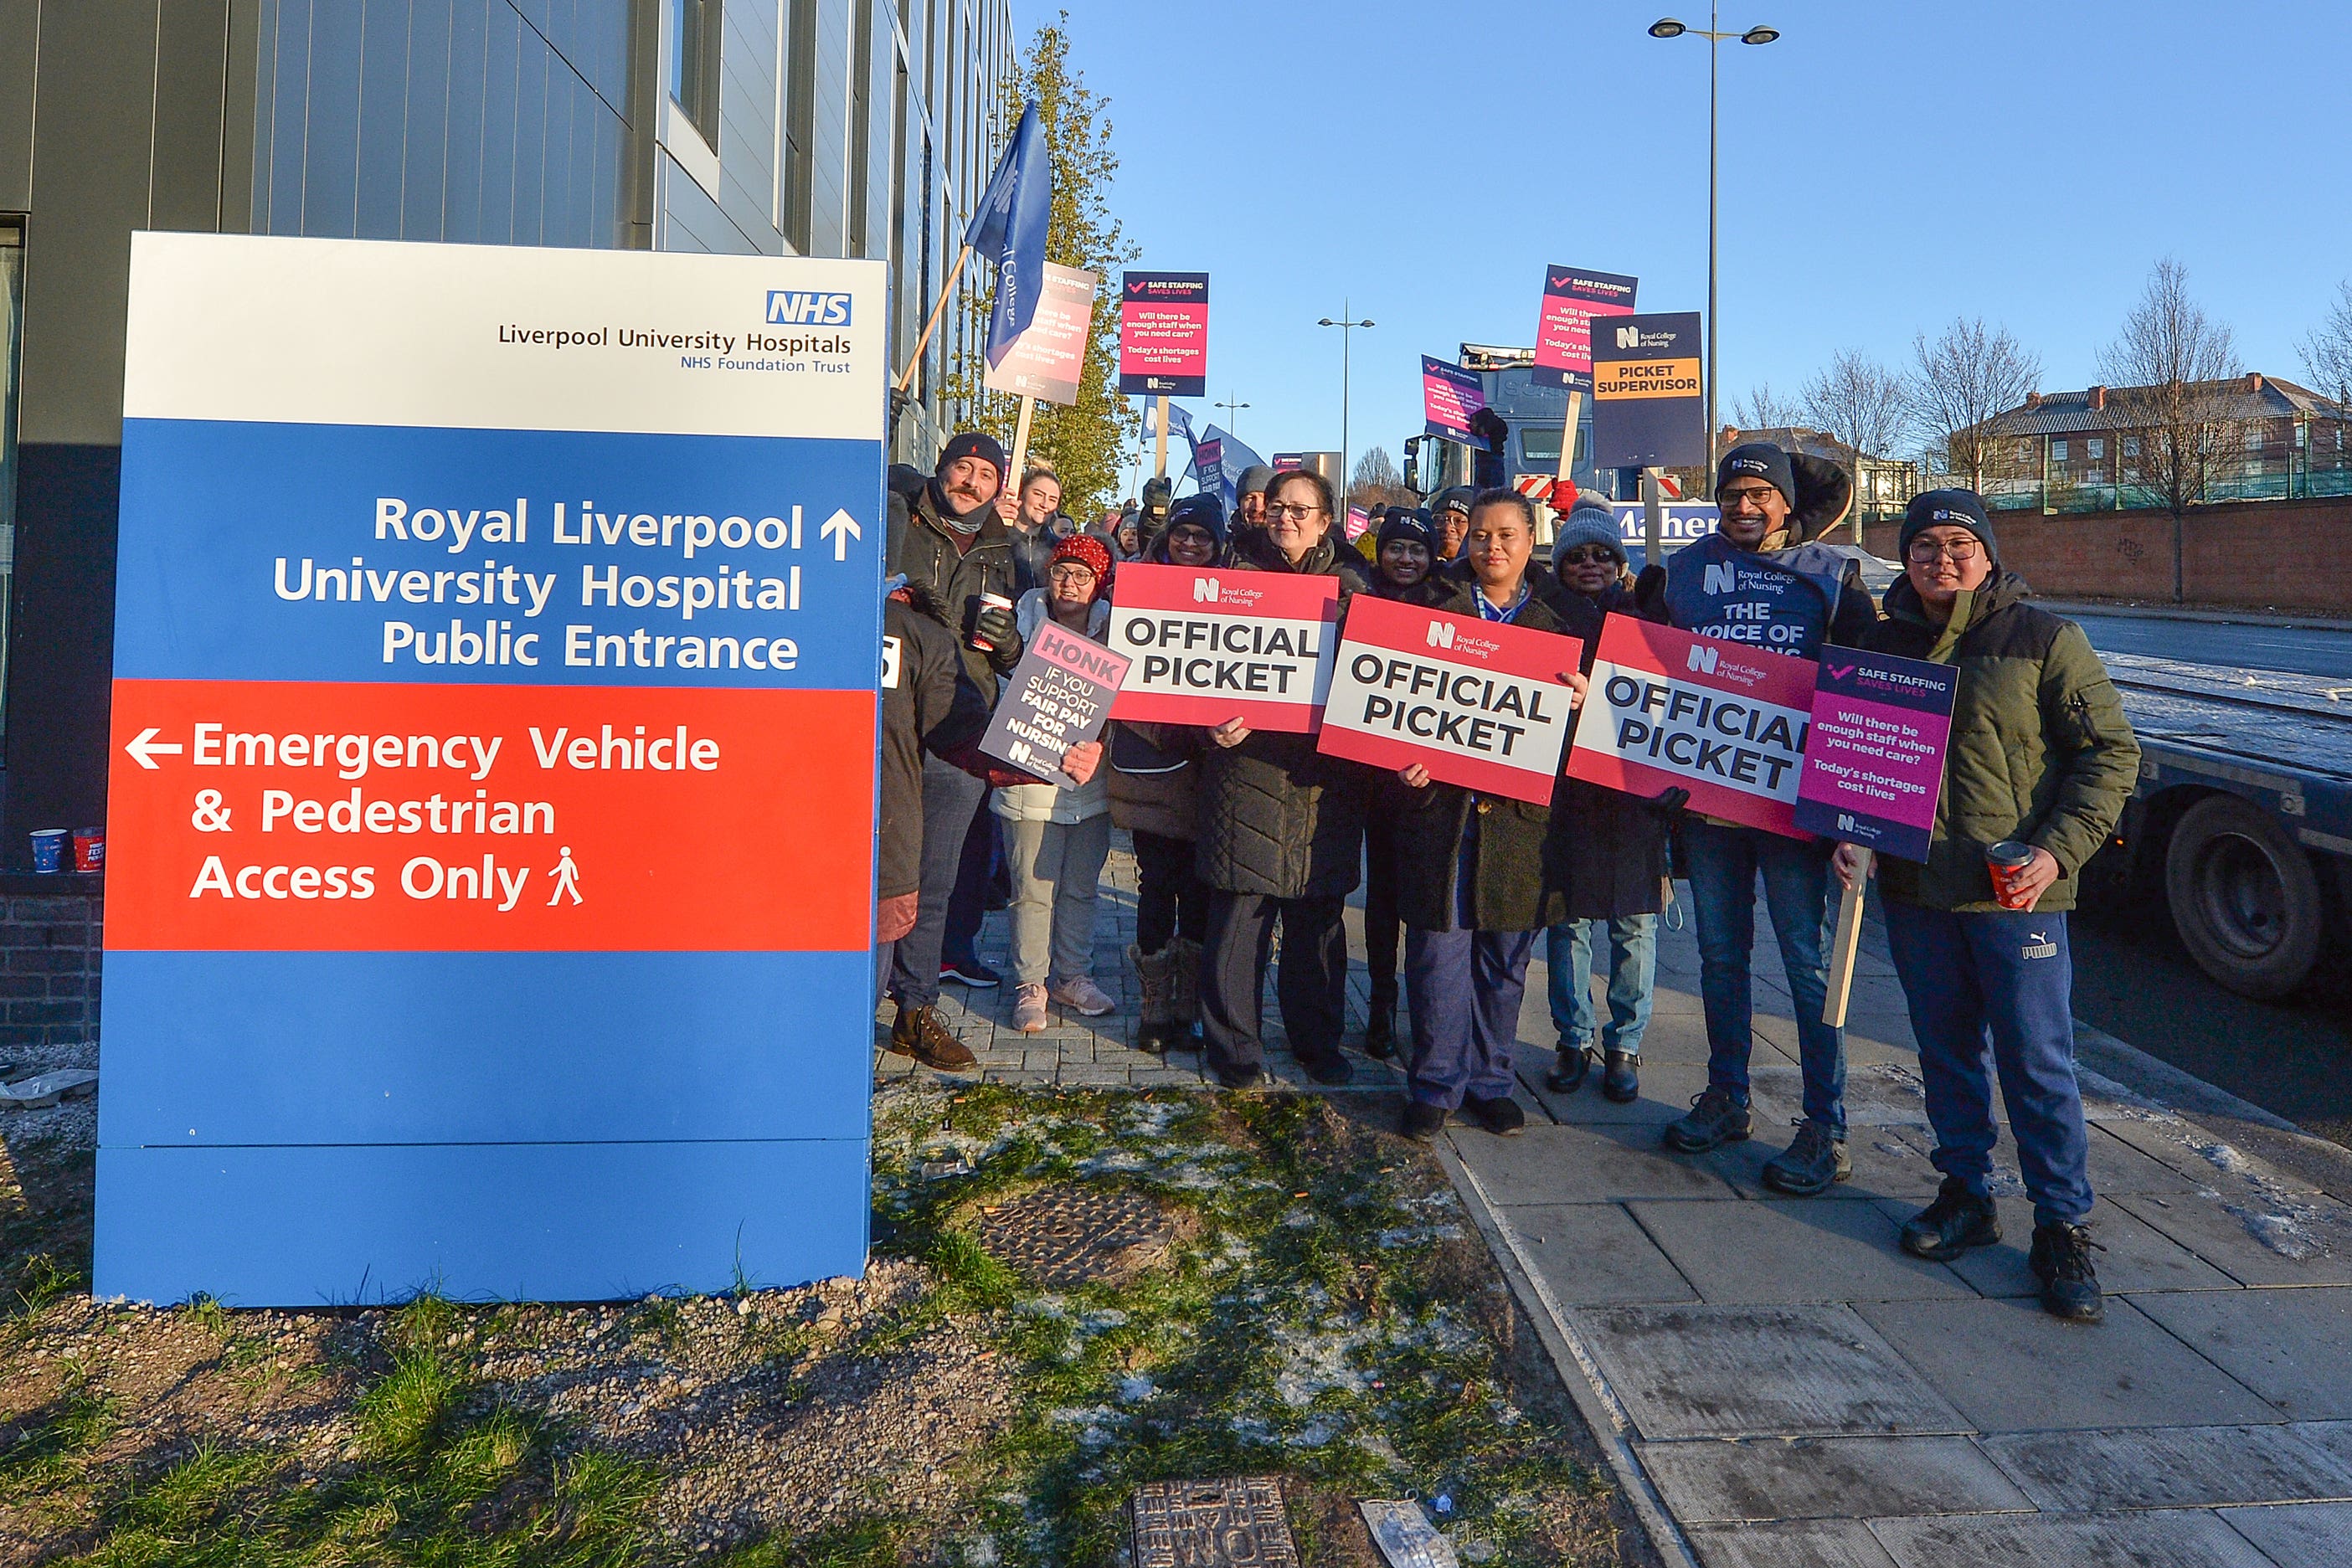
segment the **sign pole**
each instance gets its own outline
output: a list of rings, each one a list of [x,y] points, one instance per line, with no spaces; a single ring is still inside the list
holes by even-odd
[[[1162,394],[1156,398],[1156,437],[1155,476],[1165,478],[1167,471],[1169,400],[1168,395]]]
[[[912,352],[898,376],[895,390],[904,392],[911,382],[959,279],[961,272],[972,251],[972,246],[966,245],[961,247]]]
[[[1574,487],[1572,476],[1577,434],[1583,393],[1572,388],[1566,392],[1566,410],[1560,452],[1550,507],[1552,517],[1549,531],[1556,536],[1559,517],[1567,509],[1559,504],[1559,486]]]
[[[1026,393],[1020,398],[1014,444],[1007,482],[1017,486],[1025,469],[1026,455],[1030,439],[1034,399]]]
[[[1663,507],[1663,467],[1650,466],[1643,471],[1641,490],[1644,517],[1644,567],[1664,565],[1663,538],[1664,527]]]
[[[1822,1022],[1832,1029],[1844,1027],[1861,935],[1867,883],[1874,863],[1874,851],[1861,847],[1854,885],[1843,894],[1828,977]]]

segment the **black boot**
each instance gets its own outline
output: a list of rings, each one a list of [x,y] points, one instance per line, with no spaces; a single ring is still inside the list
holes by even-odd
[[[1638,1068],[1639,1057],[1618,1050],[1606,1052],[1601,1092],[1607,1100],[1618,1103],[1628,1103],[1639,1099],[1641,1093]]]
[[[1593,1060],[1587,1049],[1564,1043],[1558,1046],[1555,1065],[1545,1076],[1546,1088],[1557,1092],[1570,1093],[1580,1089],[1588,1076]]]
[[[2070,1322],[2096,1322],[2104,1318],[2104,1301],[2089,1252],[2104,1249],[2091,1239],[2086,1225],[2049,1223],[2036,1225],[2029,1258],[2030,1266],[2042,1282],[2041,1301],[2045,1312]]]
[[[1365,1053],[1376,1060],[1390,1060],[1395,1052],[1394,1014],[1397,1003],[1397,993],[1392,984],[1386,988],[1376,986],[1372,989],[1363,1042]]]
[[[1905,1251],[1924,1259],[1942,1261],[1970,1249],[1997,1243],[2002,1237],[1996,1208],[1990,1197],[1973,1193],[1958,1177],[1947,1176],[1941,1183],[1936,1200],[1902,1227],[1898,1240]]]

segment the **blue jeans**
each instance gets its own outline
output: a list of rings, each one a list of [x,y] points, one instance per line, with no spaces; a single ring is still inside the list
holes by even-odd
[[[894,945],[888,990],[902,1007],[919,1009],[936,1004],[939,998],[941,950],[967,840],[989,789],[982,781],[928,754],[923,760],[923,817],[919,899],[915,926]]]
[[[1752,999],[1749,961],[1754,940],[1753,908],[1757,878],[1761,873],[1769,915],[1779,944],[1796,1016],[1806,1117],[1843,1138],[1846,1125],[1843,1100],[1846,1069],[1841,1030],[1821,1022],[1827,987],[1823,927],[1832,878],[1827,841],[1802,841],[1744,826],[1723,826],[1693,817],[1686,822],[1685,841],[1702,965],[1701,991],[1710,1048],[1709,1083],[1729,1088],[1746,1104],[1752,1040]]]
[[[1571,919],[1550,926],[1546,934],[1549,1007],[1562,1051],[1591,1047],[1638,1057],[1654,1003],[1657,915],[1643,914],[1606,919]],[[1609,961],[1607,998],[1610,1017],[1605,1028],[1598,1024],[1591,987],[1591,962],[1604,927]]]
[[[1427,929],[1405,926],[1404,966],[1411,1026],[1410,1095],[1420,1103],[1456,1110],[1466,1093],[1491,1099],[1510,1096],[1514,1082],[1512,1054],[1528,967],[1537,933]]]
[[[1889,900],[1884,903],[1891,955],[1906,994],[1919,1051],[1927,1113],[1937,1139],[1932,1163],[1980,1196],[1986,1192],[1997,1135],[1986,1062],[1989,1051],[2018,1145],[2018,1160],[2038,1223],[2080,1223],[2095,1204],[2087,1175],[2088,1139],[2075,1070],[2071,999],[2071,956],[2066,915],[2000,911],[1958,913],[1920,908]]]

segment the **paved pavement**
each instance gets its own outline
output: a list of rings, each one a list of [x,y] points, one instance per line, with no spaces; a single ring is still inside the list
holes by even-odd
[[[2233,1142],[2097,1072],[2086,1072],[2106,1322],[2064,1325],[2040,1312],[2024,1254],[2032,1221],[2012,1164],[1997,1173],[2006,1241],[1948,1266],[1910,1260],[1895,1246],[1897,1226],[1936,1189],[1914,1048],[1882,940],[1867,945],[1848,1037],[1853,1181],[1814,1201],[1769,1198],[1758,1176],[1796,1115],[1800,1088],[1791,1008],[1759,913],[1755,1141],[1696,1158],[1665,1155],[1656,1139],[1706,1078],[1695,943],[1686,928],[1665,934],[1641,1101],[1628,1107],[1540,1089],[1551,1038],[1538,962],[1521,1026],[1527,1133],[1507,1140],[1456,1127],[1440,1153],[1666,1562],[1716,1568],[1981,1568],[1991,1563],[2286,1568],[2352,1561],[2352,1207]],[[1073,1084],[1200,1085],[1195,1055],[1161,1061],[1125,1044],[1128,1019],[1057,1019],[1048,1033],[1022,1038],[1001,1026],[1010,996],[949,989],[949,1010],[991,1080]],[[1132,860],[1119,852],[1102,905],[1097,978],[1132,1009],[1133,983],[1120,958],[1132,917]],[[1355,1094],[1393,1092],[1396,1069],[1361,1058]],[[2137,1053],[2095,1036],[2084,1056],[2110,1066]],[[1277,1050],[1276,1076],[1311,1087]],[[912,1071],[902,1058],[879,1056],[882,1072]],[[1001,915],[982,946],[1001,955]]]

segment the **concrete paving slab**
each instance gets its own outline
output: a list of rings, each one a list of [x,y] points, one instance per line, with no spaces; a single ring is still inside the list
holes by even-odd
[[[2276,1418],[2263,1400],[2137,1311],[2126,1298],[2109,1298],[2105,1322],[2095,1325],[2065,1323],[2047,1315],[2034,1302],[2001,1300],[1927,1301],[1861,1304],[1854,1309],[1979,1429],[1988,1432],[2263,1423]],[[2209,1301],[2215,1297],[2200,1294],[2147,1300]]]
[[[2259,1290],[2223,1294],[2153,1295],[2134,1300],[2143,1312],[2293,1418],[2305,1421],[2352,1419],[2352,1287],[2302,1290]]]
[[[1577,1310],[1573,1321],[1646,1440],[1770,1435],[1878,1435],[1967,1431],[1968,1422],[1848,1306],[1604,1306]]]
[[[2219,1516],[2264,1553],[2279,1568],[2315,1568],[2319,1565],[2352,1563],[2352,1504],[2325,1503],[2320,1504],[2231,1509]]]
[[[2260,1286],[2314,1286],[2352,1284],[2352,1210],[2323,1195],[2281,1195],[2266,1199],[2243,1194],[2227,1197],[2218,1193],[2121,1195],[2113,1202],[2245,1284]]]
[[[1974,1296],[1972,1289],[1945,1266],[1912,1258],[1896,1248],[1896,1224],[1872,1201],[1827,1197],[1746,1203],[1636,1203],[1631,1208],[1636,1219],[1707,1301],[1715,1303],[1880,1301]]]
[[[1638,1128],[1537,1125],[1521,1135],[1502,1140],[1466,1131],[1454,1136],[1454,1147],[1465,1165],[1478,1176],[1498,1206],[1624,1201],[1640,1198],[1727,1198],[1733,1195],[1722,1179],[1658,1148],[1654,1133]]]
[[[1928,1124],[1922,1087],[1916,1066],[1897,1061],[1864,1063],[1849,1061],[1844,1105],[1849,1127],[1925,1127]],[[1803,1090],[1801,1068],[1751,1063],[1750,1073],[1752,1100],[1762,1116],[1782,1126],[1802,1115]]]
[[[2126,1109],[2103,1124],[2114,1135],[2194,1181],[2199,1186],[2221,1186],[2233,1178],[2263,1184],[2280,1192],[2308,1193],[2319,1190],[2315,1186],[2233,1146],[2203,1128],[2170,1113]]]
[[[1758,1525],[1723,1525],[1697,1528],[1686,1532],[1705,1568],[1898,1568],[1864,1522],[1844,1520]]]
[[[1513,1207],[1503,1216],[1556,1299],[1565,1304],[1695,1301],[1697,1291],[1622,1207],[1610,1203]]]
[[[1847,1150],[1853,1166],[1853,1177],[1832,1189],[1841,1198],[1891,1198],[1911,1202],[1915,1210],[1936,1194],[1942,1176],[1930,1165],[1922,1144],[1895,1128],[1850,1128]],[[1696,1157],[1695,1163],[1722,1176],[1745,1197],[1770,1199],[1774,1195],[1762,1186],[1761,1167],[1786,1147],[1794,1130],[1784,1126],[1768,1129],[1759,1124],[1755,1138]]]
[[[2214,1513],[2201,1510],[2098,1515],[1961,1515],[1937,1519],[1874,1521],[1870,1528],[1901,1568],[2274,1568]]]
[[[2095,1213],[2090,1223],[2095,1239],[2105,1249],[2094,1261],[2103,1290],[2110,1293],[2188,1290],[2237,1290],[2238,1282],[2119,1207],[2106,1206]],[[2032,1204],[2020,1197],[1996,1200],[2004,1238],[1999,1244],[1965,1252],[1948,1267],[1981,1295],[1999,1297],[2037,1297],[2040,1283],[2027,1264],[2034,1222]],[[1907,1200],[1884,1200],[1879,1207],[1899,1225],[1917,1213],[1919,1206]]]
[[[1641,1069],[1642,1098],[1622,1104],[1611,1102],[1600,1091],[1601,1070],[1596,1063],[1579,1090],[1566,1094],[1545,1088],[1542,1080],[1557,1060],[1551,1053],[1531,1054],[1517,1060],[1518,1074],[1523,1087],[1556,1121],[1582,1124],[1634,1125],[1659,1128],[1683,1116],[1707,1082],[1705,1064],[1644,1061]]]
[[[2352,1473],[2352,1421],[2298,1423],[2291,1428],[2299,1438],[2322,1449],[2348,1473]]]
[[[2352,1500],[2352,1475],[2332,1456],[2282,1426],[2240,1426],[2003,1435],[1982,1439],[1983,1449],[2042,1509],[2082,1512],[2327,1500]]]
[[[1644,1466],[1676,1519],[1690,1522],[1825,1519],[2033,1510],[2033,1500],[1969,1441],[1958,1436],[1644,1443],[1639,1449]]]

